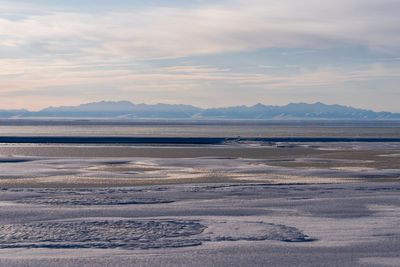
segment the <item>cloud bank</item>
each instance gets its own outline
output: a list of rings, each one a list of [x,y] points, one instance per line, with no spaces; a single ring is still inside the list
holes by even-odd
[[[277,1],[238,0],[234,1],[198,1],[188,4],[173,1],[168,4],[161,2],[151,5],[128,5],[121,1],[113,5],[85,5],[74,2],[52,5],[45,1],[16,1],[0,3],[0,94],[9,98],[8,106],[21,105],[14,96],[26,91],[26,95],[36,95],[45,101],[55,101],[50,91],[71,90],[65,88],[84,88],[88,98],[92,98],[96,91],[100,92],[99,97],[107,98],[110,94],[106,89],[102,90],[99,85],[108,85],[109,90],[124,92],[130,97],[136,95],[146,101],[154,96],[150,95],[145,99],[140,92],[167,92],[171,95],[187,94],[186,99],[192,99],[199,90],[206,90],[212,95],[229,87],[240,97],[240,89],[256,87],[265,90],[275,90],[319,86],[336,86],[343,83],[385,79],[394,80],[399,73],[400,33],[399,1],[387,0],[320,1],[316,0],[293,1],[285,0]],[[261,68],[251,71],[235,70],[235,53],[255,53],[267,49],[292,49],[296,51],[330,50],[347,47],[360,47],[372,54],[379,54],[396,62],[390,65],[380,62],[358,62],[354,68],[349,70],[344,66],[333,66],[328,61],[312,67],[301,61],[294,72],[271,72],[272,68]],[[193,58],[230,53],[233,55],[232,66],[215,66],[214,61],[203,64],[189,61]],[[86,102],[71,91],[70,102]],[[178,102],[182,100],[164,96],[163,100]],[[252,62],[258,66],[269,66],[269,62]],[[188,65],[176,61],[189,59]],[[244,58],[238,58],[236,64],[241,64]],[[44,106],[48,103],[38,103],[38,107]],[[386,82],[380,87],[389,87]]]

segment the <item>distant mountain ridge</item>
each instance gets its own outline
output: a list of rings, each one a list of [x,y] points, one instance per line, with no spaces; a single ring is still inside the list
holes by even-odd
[[[173,104],[156,104],[152,105],[144,104],[137,104],[127,101],[103,101],[73,106],[49,107],[35,112],[22,109],[20,110],[0,110],[0,118],[97,118],[120,119],[206,119],[235,120],[233,119],[247,120],[287,120],[291,119],[296,120],[328,119],[333,120],[395,120],[400,119],[400,113],[382,112],[376,112],[371,110],[361,109],[340,105],[329,105],[318,102],[313,104],[301,103],[293,103],[283,106],[277,106],[265,105],[260,103],[252,106],[238,106],[219,108],[199,108],[191,105]]]

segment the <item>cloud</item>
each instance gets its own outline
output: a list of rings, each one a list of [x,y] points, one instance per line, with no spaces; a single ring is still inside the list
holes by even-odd
[[[292,62],[284,68],[291,70],[281,71],[286,62],[255,62],[256,70],[248,71],[237,70],[232,66],[214,66],[207,61],[203,64],[189,63],[184,65],[174,62],[161,67],[157,61],[241,52],[248,52],[271,48],[288,48],[294,50],[287,52],[287,57],[312,54],[317,49],[332,49],[343,47],[362,47],[373,53],[384,54],[395,59],[399,57],[400,49],[400,2],[396,0],[340,0],[332,1],[310,0],[297,1],[287,0],[276,1],[268,0],[228,0],[224,1],[198,1],[194,4],[160,4],[128,6],[106,4],[107,8],[91,9],[86,4],[84,9],[78,4],[52,6],[50,1],[3,1],[0,5],[0,93],[3,97],[14,98],[12,105],[18,102],[23,91],[31,97],[35,94],[42,97],[43,101],[36,101],[37,106],[44,106],[58,94],[43,95],[50,90],[59,91],[62,96],[70,93],[74,104],[79,98],[79,90],[70,88],[82,88],[85,94],[81,102],[100,98],[109,99],[114,96],[113,89],[129,97],[148,92],[151,97],[162,92],[177,103],[183,93],[187,99],[203,92],[212,96],[230,90],[237,95],[239,103],[245,93],[235,93],[241,90],[301,90],[308,87],[336,86],[351,82],[375,81],[381,79],[397,79],[400,70],[397,65],[373,64],[366,62],[361,66],[350,68],[332,66],[328,63],[315,67],[304,66],[304,62]],[[230,64],[240,64],[232,60]]]
[[[153,68],[145,70],[136,65],[123,65],[114,64],[79,66],[65,64],[46,66],[46,64],[32,65],[32,62],[25,60],[0,60],[0,64],[4,70],[0,72],[0,86],[2,92],[11,95],[17,90],[27,92],[31,91],[35,92],[43,88],[69,88],[80,87],[88,88],[92,87],[94,92],[99,87],[119,88],[129,94],[134,94],[137,90],[146,91],[150,93],[162,90],[171,94],[192,93],[197,90],[211,89],[218,90],[218,86],[231,87],[233,91],[242,88],[257,88],[265,90],[275,90],[295,88],[300,91],[302,88],[324,86],[339,86],[344,83],[350,82],[371,81],[378,79],[399,79],[400,67],[389,67],[383,64],[370,64],[363,67],[363,69],[348,70],[336,67],[320,67],[313,69],[301,69],[292,73],[270,73],[268,68],[259,72],[239,72],[224,68],[220,68],[204,65],[181,65]],[[212,94],[212,90],[208,92]]]
[[[328,1],[307,0],[295,2],[286,0],[279,1],[227,1],[223,3],[178,7],[144,7],[123,11],[84,12],[77,10],[62,11],[49,9],[38,13],[35,9],[30,13],[25,13],[23,18],[16,20],[0,17],[0,46],[11,47],[41,46],[43,52],[37,56],[55,55],[66,52],[71,56],[83,57],[88,60],[110,58],[141,60],[145,59],[181,57],[202,54],[252,50],[271,47],[287,47],[320,48],[344,45],[355,45],[366,46],[372,49],[398,50],[400,46],[400,18],[394,10],[400,10],[400,2],[391,0],[371,1],[372,0],[336,1]]]

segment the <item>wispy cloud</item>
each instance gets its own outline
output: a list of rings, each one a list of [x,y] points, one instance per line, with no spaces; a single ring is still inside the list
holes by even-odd
[[[255,73],[238,72],[227,69],[221,69],[205,65],[193,66],[188,65],[156,68],[146,71],[139,68],[128,69],[124,66],[115,69],[81,68],[58,66],[48,67],[41,65],[24,69],[24,62],[19,61],[15,62],[11,61],[7,64],[1,64],[9,69],[9,73],[3,73],[0,77],[0,97],[11,97],[17,95],[20,100],[22,95],[40,98],[52,99],[52,103],[63,104],[70,94],[71,101],[76,102],[76,97],[84,95],[90,99],[113,99],[117,90],[119,97],[123,96],[127,99],[143,98],[143,94],[149,97],[146,101],[155,102],[166,101],[171,103],[171,98],[165,99],[165,95],[175,96],[175,103],[194,96],[199,92],[206,90],[211,95],[222,88],[231,88],[226,93],[233,92],[237,95],[247,95],[246,91],[252,88],[263,91],[288,90],[295,88],[298,90],[330,86],[337,87],[349,82],[371,81],[384,78],[399,79],[400,68],[387,68],[383,65],[370,65],[364,69],[350,71],[332,67],[324,67],[299,71],[295,73],[272,74],[267,71]],[[252,96],[253,102],[257,102],[260,97],[256,94]],[[38,101],[38,106],[32,106],[36,108],[42,107],[42,103]],[[205,103],[195,103],[204,106]],[[63,94],[62,100],[58,97]],[[160,96],[161,91],[164,98]],[[158,94],[158,98],[153,96]]]
[[[272,47],[292,47],[317,48],[344,45],[356,45],[367,46],[373,49],[400,50],[400,18],[395,10],[400,10],[400,2],[391,0],[374,1],[366,0],[345,1],[341,0],[333,2],[310,0],[295,2],[286,0],[280,1],[229,1],[222,4],[206,4],[202,6],[168,7],[145,7],[123,11],[82,12],[75,10],[67,12],[49,9],[45,12],[39,12],[34,9],[16,21],[6,16],[0,19],[0,46],[24,49],[28,47],[36,47],[38,56],[67,54],[71,56],[82,56],[86,59],[99,59],[111,57],[121,59],[147,59],[177,57],[208,53],[249,50]]]

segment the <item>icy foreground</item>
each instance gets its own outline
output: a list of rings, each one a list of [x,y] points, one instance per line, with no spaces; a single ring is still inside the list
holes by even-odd
[[[241,266],[399,266],[400,260],[400,144],[312,144],[308,145],[284,144],[258,147],[253,144],[228,147],[198,147],[36,146],[6,145],[0,147],[0,215],[0,266]]]
[[[391,183],[348,184],[336,185],[295,185],[277,186],[261,184],[243,184],[146,186],[133,188],[83,189],[2,189],[0,198],[0,266],[94,266],[112,265],[117,266],[250,266],[278,265],[283,266],[335,266],[339,262],[343,266],[377,266],[384,264],[398,266],[400,242],[400,185]]]

